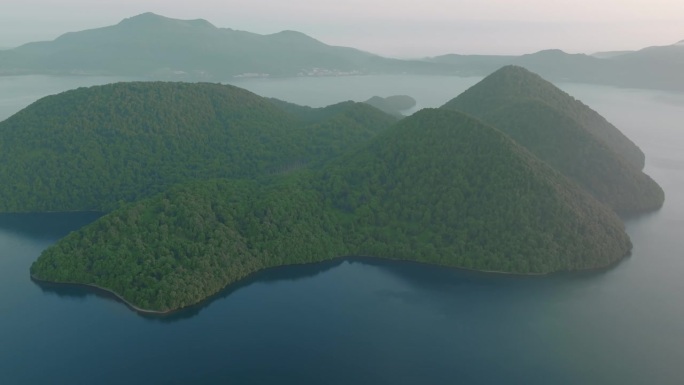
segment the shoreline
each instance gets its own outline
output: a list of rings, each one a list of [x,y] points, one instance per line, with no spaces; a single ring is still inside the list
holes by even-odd
[[[38,278],[30,273],[30,279],[38,283],[80,287],[97,290],[107,295],[113,296],[117,300],[121,302],[130,309],[142,315],[159,316],[168,316],[186,309],[202,305],[230,287],[239,283],[259,273],[269,270],[288,267],[313,265],[340,260],[368,260],[384,262],[396,262],[417,264],[450,269],[471,273],[475,273],[485,275],[495,275],[504,277],[539,278],[563,274],[582,274],[604,272],[614,268],[632,254],[630,249],[630,252],[616,260],[605,266],[579,270],[573,270],[557,271],[545,273],[519,273],[490,270],[480,270],[405,259],[399,259],[366,255],[342,256],[324,259],[316,262],[285,264],[267,267],[251,272],[240,278],[225,285],[219,290],[195,303],[180,308],[170,309],[165,311],[146,309],[137,306],[128,301],[115,291],[93,284],[70,282],[61,282],[45,280]]]
[[[72,286],[81,287],[98,290],[114,297],[132,310],[139,313],[153,315],[167,315],[173,312],[184,309],[183,308],[164,311],[153,310],[141,308],[131,303],[125,299],[119,294],[109,289],[93,284],[70,282],[61,282],[45,280],[38,278],[34,275],[30,274],[31,280],[38,283],[57,285]]]

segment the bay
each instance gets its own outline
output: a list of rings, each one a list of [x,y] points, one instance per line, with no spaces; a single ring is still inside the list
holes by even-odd
[[[666,191],[664,209],[626,222],[634,244],[633,255],[609,271],[528,278],[475,273],[418,264],[365,259],[344,259],[316,265],[280,268],[259,273],[198,306],[165,318],[140,316],[109,296],[85,288],[38,285],[31,281],[27,269],[44,248],[98,216],[90,213],[66,214],[0,215],[0,384],[184,384],[188,383],[287,384],[321,383],[332,384],[456,384],[684,384],[681,364],[684,360],[684,238],[684,128],[684,95],[645,90],[634,90],[573,84],[559,86],[598,111],[635,141],[647,153],[647,171]],[[479,80],[475,78],[372,76],[344,78],[253,80],[237,84],[258,93],[316,107],[348,99],[361,101],[374,95],[409,94],[418,100],[418,107],[437,107]],[[0,120],[7,117],[41,96],[71,88],[106,82],[112,79],[35,77],[0,77]]]

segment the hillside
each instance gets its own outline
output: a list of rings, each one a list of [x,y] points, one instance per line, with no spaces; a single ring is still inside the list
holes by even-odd
[[[223,177],[249,177],[282,172],[308,164],[318,164],[365,141],[394,122],[394,118],[366,105],[353,103],[313,125],[283,110],[267,100],[240,88],[225,85],[151,82],[133,82],[78,89],[41,99],[0,124],[0,197],[0,212],[96,210],[109,211],[121,201],[129,202],[157,193],[174,184],[194,180]]]
[[[502,130],[538,157],[587,189],[599,200],[620,213],[629,213],[653,210],[662,206],[664,194],[661,188],[649,177],[641,171],[644,163],[643,153],[627,138],[597,113],[538,76],[520,67],[507,66],[494,73],[442,107],[466,112]]]
[[[296,173],[266,182],[213,180],[184,185],[119,209],[67,237],[45,251],[30,269],[33,276],[41,280],[97,285],[117,293],[134,306],[164,312],[194,304],[251,273],[267,267],[318,261],[344,255],[368,255],[482,270],[531,274],[606,267],[628,254],[632,246],[619,219],[612,212],[495,129],[461,113],[447,110],[424,110],[395,124],[358,150],[348,154],[317,172]]]

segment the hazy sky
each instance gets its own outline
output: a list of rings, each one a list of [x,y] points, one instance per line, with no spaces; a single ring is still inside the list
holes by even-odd
[[[452,53],[513,54],[529,53],[548,48],[559,48],[571,53],[613,50],[638,49],[646,46],[671,44],[684,39],[684,0],[286,0],[195,0],[182,2],[170,0],[0,0],[0,47],[13,47],[30,41],[51,40],[66,32],[99,27],[118,23],[121,19],[149,11],[169,17],[187,19],[203,18],[218,26],[260,33],[272,33],[287,29],[298,30],[329,44],[350,46],[389,56],[415,57]]]

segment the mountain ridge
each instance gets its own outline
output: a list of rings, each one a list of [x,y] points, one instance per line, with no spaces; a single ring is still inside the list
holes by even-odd
[[[656,210],[662,206],[664,199],[664,192],[652,179],[642,172],[645,160],[643,152],[614,126],[590,108],[537,75],[519,66],[506,66],[493,73],[457,97],[446,103],[442,108],[458,110],[472,115],[500,129],[544,161],[591,192],[597,199],[623,214]]]
[[[353,48],[328,45],[310,36],[294,31],[286,31],[265,35],[218,27],[203,19],[183,20],[169,18],[151,13],[145,13],[125,19],[114,25],[77,32],[68,32],[51,41],[34,42],[0,52],[0,75],[42,74],[63,75],[118,75],[143,77],[154,80],[211,80],[226,81],[235,77],[255,77],[340,76],[378,74],[419,74],[470,76],[485,76],[504,65],[520,65],[554,82],[576,82],[625,87],[684,91],[684,79],[678,69],[684,62],[684,51],[678,43],[672,45],[646,48],[639,51],[588,55],[582,54],[569,54],[555,48],[518,56],[502,55],[468,55],[450,54],[417,60],[407,60],[387,58]]]

